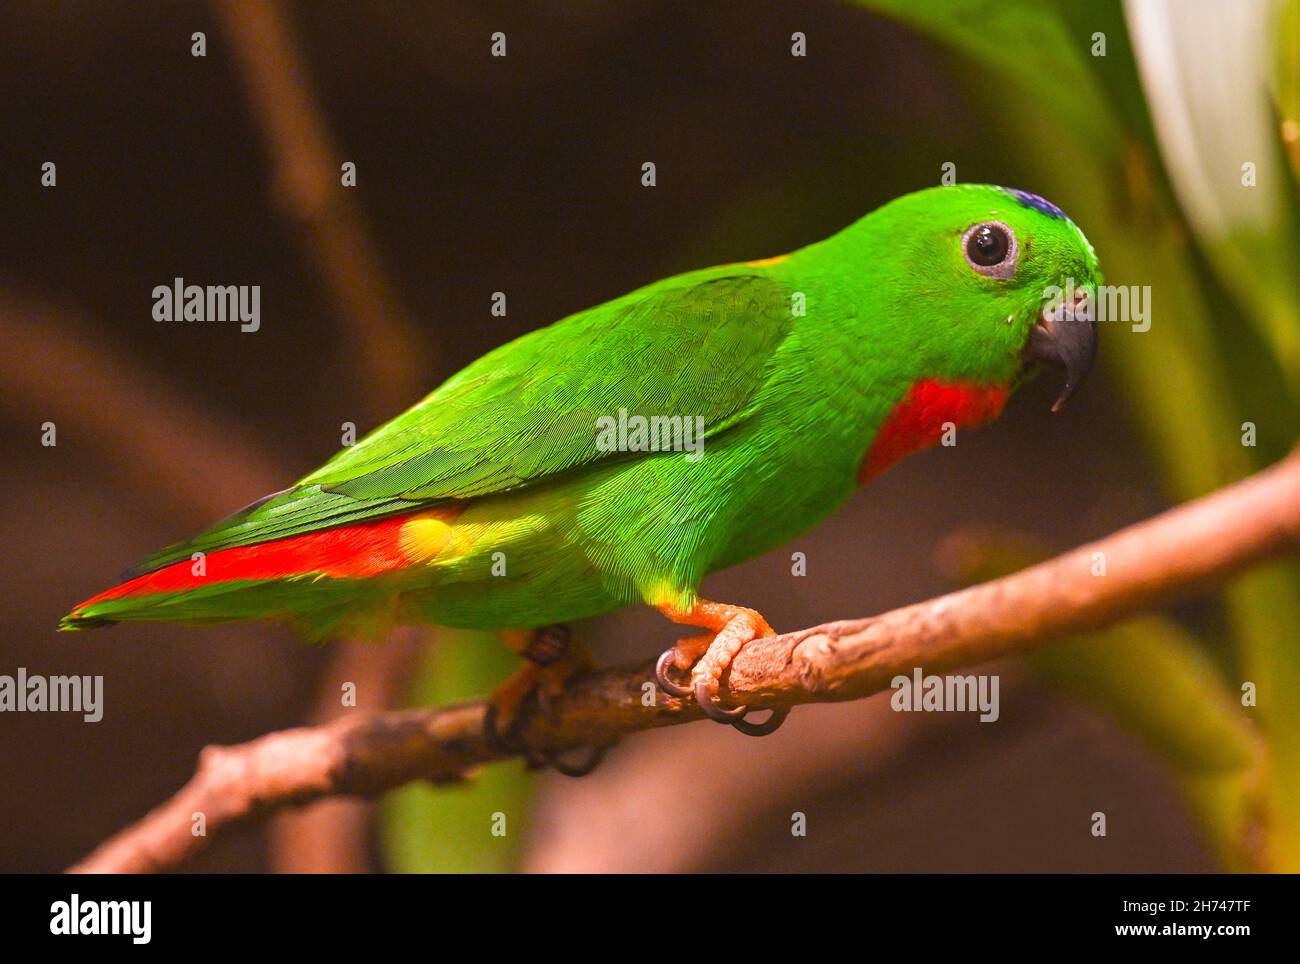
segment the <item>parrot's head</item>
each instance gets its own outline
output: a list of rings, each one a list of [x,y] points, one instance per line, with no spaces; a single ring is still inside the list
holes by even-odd
[[[1064,370],[1065,384],[1053,408],[1058,410],[1076,389],[1091,366],[1096,350],[1096,333],[1089,305],[1094,304],[1101,279],[1095,252],[1083,233],[1059,208],[1036,195],[995,185],[957,185],[928,189],[896,199],[844,233],[861,232],[855,243],[867,258],[892,265],[888,288],[863,294],[891,319],[895,337],[903,338],[917,376],[984,385],[1014,386],[1023,374],[1043,363]]]

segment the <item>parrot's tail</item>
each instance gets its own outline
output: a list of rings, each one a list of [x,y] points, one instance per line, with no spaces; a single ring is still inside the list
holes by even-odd
[[[299,535],[259,544],[194,553],[192,557],[126,581],[76,606],[60,621],[59,630],[74,631],[130,620],[206,624],[253,619],[282,619],[313,639],[343,631],[370,634],[367,623],[389,624],[400,617],[401,591],[411,582],[400,574],[432,560],[449,536],[454,511],[436,509]]]

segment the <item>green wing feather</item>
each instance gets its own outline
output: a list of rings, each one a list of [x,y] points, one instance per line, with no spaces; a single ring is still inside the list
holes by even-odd
[[[731,267],[707,270],[663,281],[528,334],[481,357],[418,403],[286,490],[254,503],[188,542],[164,550],[142,563],[136,572],[147,572],[189,557],[194,551],[213,552],[413,511],[447,501],[476,498],[528,486],[611,459],[648,457],[650,453],[601,452],[595,444],[597,419],[627,409],[630,414],[704,416],[707,438],[727,430],[750,415],[756,394],[770,374],[770,361],[792,326],[788,288],[756,269]]]

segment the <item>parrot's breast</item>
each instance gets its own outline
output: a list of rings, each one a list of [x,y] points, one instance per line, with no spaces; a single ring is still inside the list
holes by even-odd
[[[923,379],[914,383],[905,397],[890,413],[878,431],[859,469],[859,483],[867,483],[905,456],[937,443],[948,428],[975,427],[986,424],[999,416],[1010,394],[1007,385],[982,385],[966,382],[943,382],[931,379]]]

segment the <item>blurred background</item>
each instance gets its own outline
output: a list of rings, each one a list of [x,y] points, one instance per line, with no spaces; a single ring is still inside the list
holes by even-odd
[[[760,608],[780,630],[861,616],[929,597],[1104,534],[1275,462],[1300,435],[1300,318],[1296,187],[1300,161],[1300,3],[1244,0],[830,2],[708,5],[664,2],[532,4],[6,2],[0,51],[4,223],[0,239],[0,590],[5,602],[0,673],[103,674],[105,718],[89,725],[73,714],[0,714],[0,871],[57,871],[173,793],[191,774],[199,749],[339,714],[483,696],[515,659],[484,633],[404,633],[383,647],[309,647],[273,625],[195,629],[141,624],[60,636],[57,618],[144,556],[316,467],[338,449],[345,422],[365,433],[494,345],[677,270],[774,255],[824,237],[899,194],[937,184],[943,175],[1034,190],[1063,207],[1093,241],[1110,284],[1151,286],[1150,330],[1103,324],[1098,370],[1064,413],[1051,416],[1051,378],[1021,390],[997,425],[902,463],[798,543],[708,580],[708,595]],[[636,736],[580,782],[497,764],[463,788],[406,787],[376,804],[335,801],[217,838],[185,870],[1209,871],[1300,868],[1300,570],[1277,564],[1241,578],[1221,594],[988,670],[1002,675],[1001,718],[891,712],[887,695],[847,705],[802,707],[766,741],[704,723]],[[190,283],[261,285],[261,327],[154,322],[151,290],[180,276]],[[601,663],[653,656],[676,636],[656,613],[628,611],[574,626]],[[338,707],[342,682],[358,684],[358,708]],[[506,837],[488,832],[493,812],[508,814]],[[791,576],[791,552],[807,555],[807,576]],[[1255,683],[1259,705],[1241,706],[1242,682]],[[643,162],[657,165],[657,186],[641,186]],[[343,163],[355,163],[355,188],[339,183]],[[807,836],[791,835],[793,813],[806,815]]]

